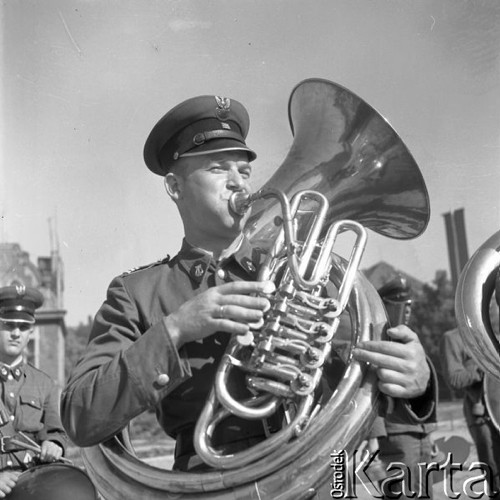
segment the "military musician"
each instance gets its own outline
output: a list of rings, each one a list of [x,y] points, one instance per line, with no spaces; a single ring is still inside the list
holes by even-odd
[[[145,143],[144,156],[146,164],[153,173],[162,177],[168,194],[177,207],[183,223],[185,237],[177,255],[120,275],[110,283],[106,299],[97,313],[86,351],[74,368],[62,396],[62,420],[70,436],[79,446],[90,446],[105,440],[124,428],[131,419],[148,409],[154,408],[161,427],[176,440],[174,469],[188,471],[206,469],[193,448],[194,427],[212,385],[215,371],[231,335],[247,334],[250,323],[259,322],[270,305],[269,300],[261,295],[274,287],[273,283],[255,281],[264,256],[260,248],[252,248],[242,231],[248,216],[231,210],[228,201],[234,192],[251,192],[252,162],[257,156],[245,141],[249,127],[248,113],[241,103],[233,99],[210,96],[200,96],[186,100],[165,114],[154,127]],[[356,358],[376,365],[381,392],[402,399],[406,417],[417,421],[431,413],[434,402],[426,399],[429,390],[430,372],[425,360],[425,354],[416,334],[406,326],[400,325],[389,330],[389,335],[400,342],[372,341],[364,343],[355,350]],[[223,446],[228,453],[264,440],[265,434],[261,421],[248,421],[235,416],[226,419],[214,433],[214,446]],[[242,380],[236,377],[231,388],[240,397],[249,392]]]

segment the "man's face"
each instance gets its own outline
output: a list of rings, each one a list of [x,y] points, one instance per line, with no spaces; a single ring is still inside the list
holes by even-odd
[[[251,169],[246,153],[235,150],[235,152],[225,152],[185,158],[185,162],[179,183],[179,195],[177,202],[184,220],[187,237],[191,231],[198,236],[206,235],[212,238],[235,238],[241,231],[248,216],[242,216],[231,211],[228,203],[231,196],[234,192],[241,191],[250,192],[249,180],[251,175]]]
[[[6,363],[9,363],[16,360],[23,351],[29,341],[31,333],[33,329],[33,325],[27,323],[12,321],[6,321],[0,320],[0,360]]]

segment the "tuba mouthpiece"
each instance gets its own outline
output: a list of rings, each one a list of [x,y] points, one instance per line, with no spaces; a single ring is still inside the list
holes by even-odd
[[[239,215],[245,214],[250,207],[253,201],[251,194],[245,191],[237,191],[232,194],[229,199],[229,206],[231,210],[235,213]]]

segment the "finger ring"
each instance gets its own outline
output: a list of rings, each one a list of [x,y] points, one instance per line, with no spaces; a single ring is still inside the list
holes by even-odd
[[[220,306],[219,311],[219,318],[223,319],[225,318],[224,307],[225,306]]]

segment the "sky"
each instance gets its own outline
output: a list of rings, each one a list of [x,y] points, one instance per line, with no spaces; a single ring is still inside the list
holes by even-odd
[[[129,269],[177,253],[184,233],[176,208],[165,193],[161,178],[146,169],[142,156],[144,142],[154,124],[169,108],[195,95],[216,94],[239,100],[246,106],[252,119],[247,144],[259,153],[254,165],[254,188],[260,187],[286,157],[293,140],[286,109],[291,91],[302,80],[315,77],[331,80],[351,90],[380,112],[390,122],[413,155],[425,179],[431,203],[431,218],[425,233],[412,241],[394,241],[371,232],[361,267],[365,268],[383,260],[425,282],[432,282],[437,270],[449,268],[443,214],[463,207],[470,255],[499,228],[500,134],[500,2],[493,0],[202,0],[15,0],[0,0],[2,26],[0,116],[0,242],[19,243],[34,263],[58,245],[64,264],[64,305],[67,325],[72,326],[94,315],[105,297],[106,288],[113,277]]]

